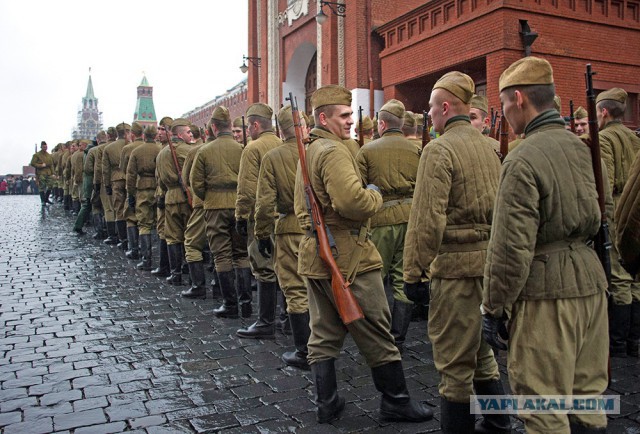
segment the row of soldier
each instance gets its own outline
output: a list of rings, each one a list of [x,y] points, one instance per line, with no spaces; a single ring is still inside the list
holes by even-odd
[[[217,107],[207,125],[208,142],[198,141],[199,130],[183,119],[162,118],[158,129],[133,127],[133,141],[128,137],[130,126],[117,125],[118,140],[101,143],[86,153],[84,188],[87,203],[102,203],[109,243],[128,244],[131,258],[140,239],[141,270],[151,270],[151,234],[155,224],[160,240],[160,266],[151,273],[168,275],[168,283],[181,284],[183,257],[188,265],[191,287],[181,293],[186,297],[206,297],[203,250],[212,252],[223,304],[213,314],[230,318],[251,316],[251,275],[257,280],[258,312],[256,323],[236,333],[240,338],[274,338],[278,285],[284,293],[296,350],[282,356],[286,364],[313,371],[318,421],[324,424],[340,416],[345,400],[339,396],[334,364],[348,331],[371,368],[374,385],[382,394],[381,415],[392,420],[418,421],[431,419],[431,409],[409,398],[401,362],[401,354],[414,304],[429,304],[428,332],[436,368],[440,374],[441,426],[444,432],[511,432],[508,414],[485,415],[477,422],[469,410],[470,395],[505,395],[493,349],[508,349],[509,377],[513,393],[529,395],[599,395],[607,386],[607,283],[599,261],[587,242],[600,220],[589,148],[568,131],[554,103],[555,87],[550,63],[530,56],[509,67],[499,79],[505,115],[518,138],[501,167],[496,140],[486,137],[489,116],[485,99],[475,96],[472,78],[458,72],[446,73],[433,87],[428,107],[436,138],[423,149],[416,133],[416,120],[398,100],[387,101],[377,114],[377,137],[360,148],[352,136],[351,92],[339,86],[323,86],[312,95],[313,118],[301,121],[309,179],[335,242],[335,260],[363,312],[364,319],[345,325],[338,314],[327,267],[318,257],[318,246],[301,179],[292,106],[284,106],[276,115],[280,138],[273,132],[273,110],[262,102],[251,105],[245,114],[251,141],[242,148],[242,121],[231,121],[227,108]],[[631,169],[640,141],[620,123],[627,94],[619,88],[600,93],[597,103],[604,164],[618,212],[612,230],[628,235],[619,245],[627,270],[614,261],[609,320],[611,324],[611,355],[638,355],[637,283],[630,274],[638,271],[637,239],[640,162]],[[533,415],[522,416],[528,432],[599,432],[606,428],[605,415]],[[623,273],[628,290],[616,289],[616,273]],[[365,116],[361,131],[372,136],[373,123]],[[636,184],[625,189],[626,201],[620,201],[628,177]],[[74,230],[83,231],[80,214]]]

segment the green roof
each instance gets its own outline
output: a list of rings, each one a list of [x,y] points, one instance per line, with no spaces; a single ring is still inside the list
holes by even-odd
[[[95,99],[93,87],[92,82],[91,75],[89,75],[89,77],[86,95],[85,99]]]
[[[143,75],[143,78],[139,86],[144,86],[149,87],[149,84],[147,79],[145,75]]]

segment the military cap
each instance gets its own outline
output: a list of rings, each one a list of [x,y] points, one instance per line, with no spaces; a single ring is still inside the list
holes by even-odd
[[[434,90],[439,88],[447,90],[462,101],[463,103],[468,104],[473,96],[475,91],[475,85],[472,79],[467,75],[457,71],[452,71],[442,76],[435,84],[433,88]]]
[[[92,143],[92,141],[88,139],[81,139],[78,144],[81,145],[79,144],[84,144],[88,145]]]
[[[389,113],[393,115],[398,118],[403,118],[405,114],[405,108],[404,104],[400,101],[395,99],[391,99],[385,103],[380,109],[380,111],[384,111]]]
[[[233,123],[233,127],[236,128],[242,128],[243,126],[242,118],[243,117],[239,116],[235,118],[234,117]]]
[[[173,120],[173,121],[171,125],[172,130],[177,127],[181,126],[185,126],[189,127],[191,124],[192,123],[188,120],[184,118],[180,118]]]
[[[134,135],[141,135],[143,132],[143,126],[139,123],[134,121],[131,127],[131,130]]]
[[[422,113],[415,113],[414,116],[415,122],[417,127],[422,127],[424,123],[424,117]]]
[[[547,60],[532,56],[528,56],[517,61],[510,65],[501,75],[499,81],[499,91],[501,92],[506,88],[518,85],[545,85],[554,83],[552,66]]]
[[[620,88],[612,88],[602,92],[597,96],[596,100],[596,104],[604,100],[612,100],[620,103],[625,104],[627,99],[627,93],[624,89]]]
[[[365,115],[362,119],[362,130],[365,131],[373,129],[373,122],[369,116]],[[359,131],[360,126],[358,121],[356,127]]]
[[[478,95],[474,95],[471,100],[470,102],[471,108],[474,108],[483,111],[484,113],[488,113],[488,105],[487,98],[483,96]]]
[[[554,98],[554,108],[559,112],[561,112],[561,98],[557,95],[555,95]]]
[[[113,127],[108,127],[107,132],[108,135],[115,136],[117,133],[116,129]]]
[[[407,127],[412,128],[416,126],[416,123],[414,113],[410,111],[406,111],[404,115],[404,123],[403,125]]]
[[[165,116],[160,120],[159,125],[165,127],[165,128],[169,128],[172,126],[173,120],[171,117]]]
[[[352,93],[347,89],[338,85],[326,85],[316,90],[311,97],[311,104],[314,110],[327,105],[345,105],[350,106],[352,101]]]
[[[158,130],[156,126],[152,124],[151,125],[147,125],[145,129],[144,130],[144,136],[152,139],[156,137],[158,133]]]
[[[227,108],[223,106],[218,106],[213,112],[211,116],[212,121],[213,120],[222,121],[230,121],[230,114]],[[235,123],[234,121],[234,125],[235,127]]]
[[[304,112],[301,112],[301,115],[305,122],[306,126],[310,126],[310,119],[308,115]]]
[[[46,141],[42,140],[44,141],[41,141],[41,146],[46,145],[47,145]]]
[[[293,126],[294,124],[291,105],[286,105],[281,108],[277,114],[277,118],[281,129],[287,129]]]
[[[131,129],[131,125],[127,124],[123,122],[124,123],[121,123],[116,126],[116,130],[118,133],[122,133],[126,131],[130,131]]]
[[[588,114],[586,110],[581,106],[580,106],[575,110],[574,114],[574,118],[579,119],[587,118],[588,116]]]
[[[258,102],[251,105],[247,110],[246,115],[247,117],[252,116],[258,116],[267,119],[272,119],[273,115],[273,109],[266,104]]]

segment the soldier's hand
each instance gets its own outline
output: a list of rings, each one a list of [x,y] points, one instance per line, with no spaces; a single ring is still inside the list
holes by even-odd
[[[101,188],[101,184],[99,182],[98,184],[94,184],[94,190],[97,195],[101,194],[100,193]]]
[[[165,209],[165,197],[163,196],[159,196],[157,200],[157,208],[160,209]]]
[[[426,282],[421,282],[411,283],[405,282],[403,286],[403,290],[408,299],[416,304],[427,305],[429,301],[430,282],[428,281]]]
[[[113,194],[112,187],[110,186],[105,186],[105,191],[107,195],[111,196]]]
[[[135,196],[130,194],[129,196],[128,194],[128,204],[131,209],[135,210],[136,200]]]
[[[374,184],[369,184],[365,187],[368,189],[378,191],[376,192],[380,193],[380,191],[379,187]]]
[[[482,313],[482,331],[484,340],[492,347],[497,350],[507,350],[507,343],[509,336],[506,325],[506,319],[504,316],[501,318],[496,318],[488,313]]]
[[[236,232],[242,236],[246,237],[248,233],[247,224],[247,220],[243,219],[240,219],[236,220],[235,228]]]
[[[270,258],[272,255],[272,244],[270,238],[265,238],[267,239],[259,239],[258,242],[258,249],[261,255],[266,258]]]

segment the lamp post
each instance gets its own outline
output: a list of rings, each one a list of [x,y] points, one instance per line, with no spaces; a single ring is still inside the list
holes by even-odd
[[[248,67],[246,63],[247,60],[251,63],[253,63],[256,67],[260,67],[261,65],[261,58],[259,57],[251,57],[243,55],[243,63],[240,67],[240,69],[242,73],[246,73],[248,71]]]
[[[317,13],[316,18],[317,23],[321,25],[327,20],[328,16],[324,12],[324,6],[327,5],[333,14],[342,17],[346,17],[346,5],[342,3],[328,1],[320,0],[320,11]]]

